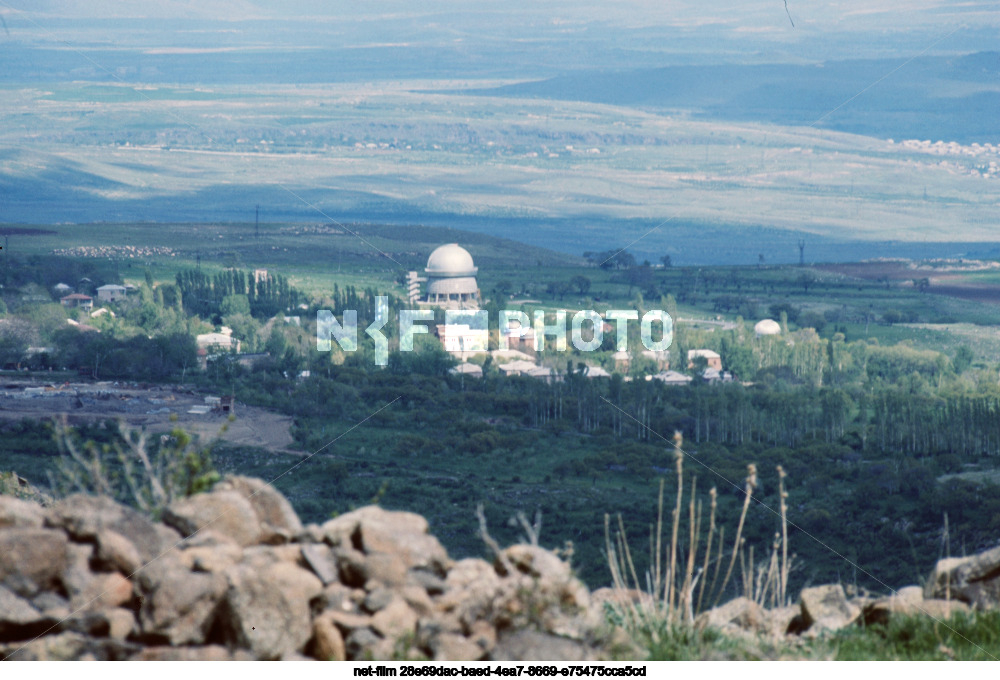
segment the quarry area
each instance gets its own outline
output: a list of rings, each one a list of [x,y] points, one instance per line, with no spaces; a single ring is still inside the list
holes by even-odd
[[[293,453],[288,448],[294,441],[288,430],[293,419],[261,408],[228,403],[224,396],[198,392],[188,387],[111,382],[86,382],[44,383],[7,379],[0,390],[0,419],[7,420],[33,419],[44,420],[65,415],[68,425],[99,422],[110,419],[123,421],[130,426],[166,432],[177,426],[207,442],[217,437],[229,444],[264,448],[271,451]],[[228,422],[230,413],[236,418]],[[220,430],[228,423],[225,433]]]

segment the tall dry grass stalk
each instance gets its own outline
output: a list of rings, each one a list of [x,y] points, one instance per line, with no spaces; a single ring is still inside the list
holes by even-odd
[[[786,603],[788,576],[790,566],[788,560],[787,507],[787,501],[788,495],[784,488],[784,481],[786,474],[781,465],[776,467],[779,477],[779,487],[780,511],[782,527],[781,546],[782,552],[780,578],[780,595],[779,599],[782,606]]]
[[[745,481],[744,499],[730,561],[722,585],[715,598],[713,606],[717,606],[727,586],[737,559],[739,550],[742,546],[742,532],[749,507],[752,494],[757,485],[757,473],[756,466],[752,463],[748,465],[748,475]]]
[[[743,533],[752,495],[757,486],[757,468],[750,463],[744,489],[744,499],[731,549],[726,551],[725,527],[717,524],[718,493],[714,487],[709,491],[708,527],[703,549],[701,543],[703,513],[702,504],[697,498],[697,477],[691,479],[687,510],[686,539],[682,541],[681,523],[684,487],[682,436],[677,432],[674,437],[675,470],[677,477],[677,495],[672,512],[670,542],[665,547],[663,539],[664,480],[660,480],[655,530],[651,525],[649,568],[641,580],[637,572],[621,515],[617,517],[616,530],[613,534],[611,517],[605,514],[605,546],[615,594],[610,605],[626,628],[641,627],[657,636],[656,630],[663,625],[689,625],[708,602],[716,607],[726,591],[738,560],[740,564],[740,584],[744,595],[763,605],[779,606],[786,603],[788,575],[791,567],[788,554],[787,508],[783,469],[778,466],[781,531],[776,533],[767,559],[755,560],[754,546],[747,546]],[[722,565],[728,558],[728,565],[721,580]],[[704,551],[699,561],[698,550]]]

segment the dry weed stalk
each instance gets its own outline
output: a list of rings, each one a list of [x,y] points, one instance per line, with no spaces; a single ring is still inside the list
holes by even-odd
[[[776,467],[779,477],[779,489],[780,511],[782,526],[782,534],[781,538],[782,550],[780,580],[779,589],[780,587],[779,602],[783,607],[786,602],[789,569],[788,552],[787,513],[787,501],[788,495],[784,488],[784,481],[786,474],[781,465]]]
[[[118,423],[119,436],[109,444],[99,445],[91,440],[79,445],[64,416],[54,422],[55,435],[63,457],[57,463],[54,473],[49,475],[51,486],[60,496],[75,492],[108,496],[130,503],[143,512],[154,516],[173,501],[208,489],[219,479],[218,473],[212,468],[209,453],[211,446],[199,447],[190,435],[176,427],[170,435],[163,435],[153,457],[149,453],[149,442],[146,431],[132,428],[122,422]],[[228,423],[221,428],[216,440],[228,429]],[[116,472],[113,467],[114,461],[121,467]]]
[[[712,605],[717,606],[727,586],[737,559],[739,550],[742,545],[742,533],[752,494],[757,484],[757,473],[755,464],[748,464],[748,475],[745,481],[745,492],[744,501],[733,546],[730,562],[720,588]]]
[[[621,515],[617,516],[617,530],[612,536],[610,515],[605,515],[605,544],[615,595],[609,604],[627,628],[638,626],[648,630],[656,639],[658,625],[692,624],[696,613],[702,611],[704,602],[716,606],[726,590],[738,559],[743,593],[759,604],[777,606],[785,603],[790,562],[787,547],[787,494],[784,489],[784,470],[778,466],[782,528],[775,534],[767,560],[755,560],[754,546],[748,546],[743,533],[752,495],[757,486],[757,470],[755,465],[749,464],[744,490],[744,500],[724,577],[720,580],[725,553],[725,527],[717,525],[718,492],[714,487],[709,491],[710,500],[707,536],[699,566],[698,551],[700,547],[703,515],[701,502],[697,500],[697,478],[692,478],[688,506],[686,555],[679,555],[681,509],[683,505],[683,455],[680,432],[674,437],[677,496],[672,515],[670,546],[663,546],[664,479],[659,484],[656,527],[650,527],[650,567],[641,581],[638,576]],[[709,586],[709,572],[714,562],[714,572]],[[684,565],[683,576],[679,573],[682,561]]]
[[[710,497],[710,512],[709,529],[706,544],[706,549],[702,566],[701,571],[702,576],[697,603],[695,609],[700,611],[706,584],[708,581],[707,576],[712,550],[712,543],[716,527],[717,491],[713,486],[709,493]],[[720,552],[721,550],[721,541],[720,543]]]

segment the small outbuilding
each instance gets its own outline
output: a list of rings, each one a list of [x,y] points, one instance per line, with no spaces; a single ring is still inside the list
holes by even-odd
[[[461,363],[454,367],[448,370],[451,375],[463,375],[476,378],[484,376],[482,367],[476,364],[465,362],[467,363]]]
[[[690,384],[693,378],[673,370],[667,370],[647,377],[647,380],[657,380],[669,386],[681,386]]]

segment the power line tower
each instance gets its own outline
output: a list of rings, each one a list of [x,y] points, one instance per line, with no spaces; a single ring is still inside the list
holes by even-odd
[[[804,253],[805,241],[801,239],[798,242],[798,246],[800,253],[800,258],[799,265],[800,267],[804,266]]]

